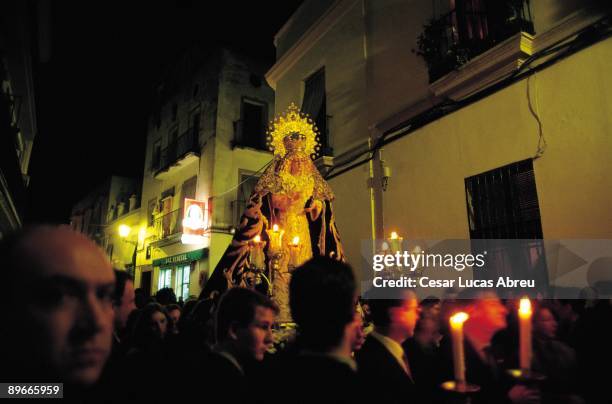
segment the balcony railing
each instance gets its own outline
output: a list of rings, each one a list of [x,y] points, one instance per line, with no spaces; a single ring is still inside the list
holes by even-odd
[[[174,235],[182,233],[182,229],[183,209],[181,208],[162,215],[156,218],[154,222],[155,228],[155,232],[159,240],[161,240]]]
[[[198,130],[195,128],[190,128],[182,134],[176,140],[169,143],[167,147],[161,150],[160,154],[154,154],[152,161],[152,171],[155,172],[165,170],[176,162],[190,152],[198,153]]]
[[[498,0],[485,2],[487,9],[471,10],[458,5],[466,2],[458,0],[456,9],[426,24],[423,31],[418,38],[419,55],[423,56],[428,66],[430,83],[435,81],[501,42],[522,31],[533,34],[534,30],[529,7],[529,0]]]

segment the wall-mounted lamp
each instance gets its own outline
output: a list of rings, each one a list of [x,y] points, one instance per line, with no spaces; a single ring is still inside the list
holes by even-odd
[[[387,188],[389,179],[391,176],[391,171],[390,167],[386,164],[384,160],[381,160],[381,186],[384,192],[385,190],[386,192]]]

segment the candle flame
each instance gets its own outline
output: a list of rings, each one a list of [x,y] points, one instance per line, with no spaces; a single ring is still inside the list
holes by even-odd
[[[397,232],[393,231],[392,233],[391,231],[391,235],[390,238],[394,240],[397,239],[398,239],[398,235]]]
[[[454,315],[450,317],[450,323],[452,327],[461,327],[465,321],[469,318],[468,314],[464,312],[459,312],[454,314]]]
[[[519,310],[519,314],[525,316],[530,316],[532,313],[531,303],[529,299],[527,298],[521,298],[520,301]]]
[[[259,243],[261,240],[261,239],[260,235],[256,235],[253,240],[255,243]]]
[[[292,245],[296,246],[298,245],[300,240],[299,236],[294,236],[296,237],[293,237],[292,241]]]
[[[278,232],[279,230],[279,226],[276,224],[273,225],[273,230],[274,232]]]

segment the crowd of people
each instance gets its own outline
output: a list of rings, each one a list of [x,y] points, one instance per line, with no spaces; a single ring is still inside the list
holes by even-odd
[[[134,289],[133,279],[124,271],[114,270],[104,253],[90,240],[64,226],[33,226],[0,241],[5,291],[0,295],[7,314],[0,329],[0,382],[64,382],[64,398],[77,402],[216,402],[449,403],[462,402],[483,403],[609,403],[612,399],[606,385],[612,360],[612,310],[609,300],[542,300],[534,303],[532,369],[545,377],[538,381],[517,380],[506,370],[518,367],[518,331],[515,300],[500,300],[492,290],[468,291],[452,299],[427,298],[419,302],[414,292],[406,289],[395,299],[360,300],[354,272],[347,264],[319,255],[293,271],[289,291],[291,315],[297,326],[295,337],[281,344],[275,340],[278,308],[268,297],[250,289],[235,288],[206,300],[177,301],[172,289],[161,290],[151,298]],[[481,389],[468,396],[440,389],[441,383],[453,379],[453,354],[447,323],[451,313],[460,310],[470,315],[464,326],[466,379]]]

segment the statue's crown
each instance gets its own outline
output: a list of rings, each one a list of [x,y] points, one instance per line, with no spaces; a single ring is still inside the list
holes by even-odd
[[[269,124],[269,128],[267,132],[267,139],[268,145],[275,155],[285,156],[286,150],[284,139],[288,136],[297,133],[304,135],[304,151],[313,158],[318,152],[320,148],[319,141],[319,136],[317,127],[308,115],[300,111],[295,104],[291,103],[284,115],[278,116]]]

